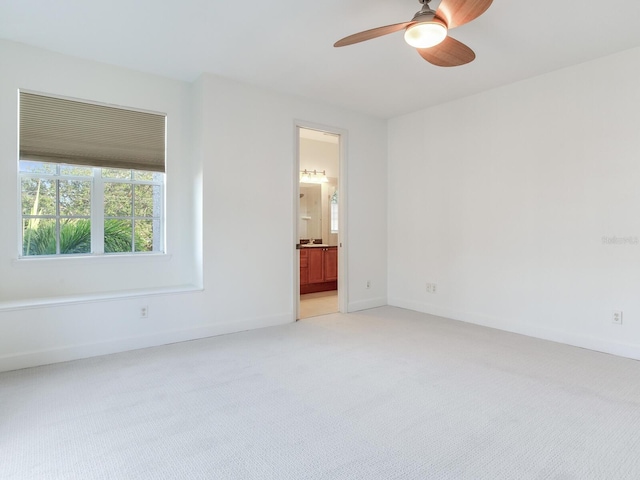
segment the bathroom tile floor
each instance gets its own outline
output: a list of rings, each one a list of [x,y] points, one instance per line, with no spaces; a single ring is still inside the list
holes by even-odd
[[[306,294],[300,295],[300,319],[302,319],[339,312],[338,311],[338,294],[337,290],[332,291]]]

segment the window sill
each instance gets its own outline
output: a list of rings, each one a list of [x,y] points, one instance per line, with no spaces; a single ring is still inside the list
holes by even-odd
[[[158,296],[180,294],[202,292],[204,288],[194,285],[180,285],[177,286],[149,289],[136,290],[98,294],[86,294],[74,296],[69,296],[46,298],[39,298],[0,302],[0,311],[23,310],[27,309],[42,308],[99,302],[110,301],[123,300],[140,297]]]
[[[134,254],[130,255],[126,254],[81,255],[49,256],[40,256],[20,257],[12,259],[12,265],[16,267],[29,267],[51,265],[60,265],[60,263],[79,264],[104,263],[127,263],[150,262],[162,262],[171,261],[172,254],[156,253],[146,253],[144,254]]]

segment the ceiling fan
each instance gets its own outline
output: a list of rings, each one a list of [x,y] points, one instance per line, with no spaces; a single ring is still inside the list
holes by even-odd
[[[371,29],[348,36],[335,43],[333,47],[340,47],[350,45],[382,36],[404,29],[406,42],[417,49],[418,53],[427,61],[436,66],[449,67],[467,64],[475,59],[475,53],[467,46],[448,35],[448,30],[460,26],[473,20],[485,12],[494,0],[442,0],[436,12],[429,7],[430,0],[419,0],[423,6],[421,10],[417,12],[411,21]]]

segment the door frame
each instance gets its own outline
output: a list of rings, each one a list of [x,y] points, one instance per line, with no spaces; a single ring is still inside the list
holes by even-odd
[[[300,174],[300,128],[309,129],[328,133],[339,136],[339,172],[338,187],[339,191],[338,204],[338,222],[339,226],[338,233],[338,309],[340,313],[348,313],[348,263],[347,252],[348,222],[347,207],[348,203],[347,174],[347,148],[348,132],[344,129],[302,120],[294,120],[294,141],[293,200],[293,254],[294,258],[293,285],[292,289],[294,293],[293,304],[294,321],[299,320],[300,308],[300,264],[299,251],[294,247],[298,244],[299,226],[300,218],[299,214]]]

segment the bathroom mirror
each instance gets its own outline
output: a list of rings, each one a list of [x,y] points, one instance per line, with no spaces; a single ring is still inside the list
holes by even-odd
[[[300,183],[300,205],[299,212],[300,216],[299,227],[299,239],[322,239],[322,208],[321,193],[322,189],[320,184],[310,184]]]
[[[300,183],[299,214],[299,239],[318,240],[318,243],[334,246],[338,244],[337,206],[338,200],[338,188],[337,179],[329,177],[328,182],[320,184]],[[332,222],[332,214],[334,219]]]

